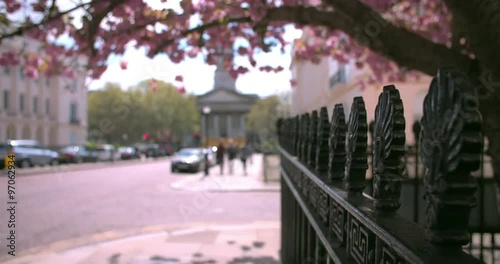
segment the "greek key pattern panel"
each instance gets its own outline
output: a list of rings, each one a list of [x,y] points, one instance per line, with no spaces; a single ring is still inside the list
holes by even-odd
[[[307,176],[303,176],[301,180],[302,184],[302,189],[303,195],[306,200],[308,199],[309,191],[309,178]]]
[[[348,234],[347,251],[350,257],[355,260],[359,264],[375,264],[375,241],[376,237],[369,229],[364,226],[356,219],[351,216],[348,216]]]
[[[379,245],[380,250],[378,253],[377,259],[377,263],[390,264],[404,264],[408,263],[401,259],[393,250],[392,250],[390,246],[386,245],[383,241],[379,239],[378,241],[381,245],[380,247]]]
[[[346,233],[345,235],[346,225],[346,213],[345,209],[338,204],[334,199],[330,198],[330,225],[329,229],[339,241],[343,244],[345,243]]]
[[[320,187],[318,187],[315,183],[311,181],[310,186],[311,186],[309,191],[310,191],[309,197],[309,201],[311,205],[314,209],[317,209],[317,204],[318,194]]]
[[[329,201],[329,197],[326,192],[322,189],[320,187],[318,197],[318,203],[317,201],[318,207],[318,212],[323,222],[323,224],[328,225],[329,210],[329,206],[328,201]]]

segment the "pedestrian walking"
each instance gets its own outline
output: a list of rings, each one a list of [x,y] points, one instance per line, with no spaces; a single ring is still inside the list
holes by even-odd
[[[223,171],[224,161],[225,150],[224,146],[222,142],[221,141],[217,147],[216,156],[217,164],[220,168],[220,175],[223,175]]]
[[[247,160],[249,157],[251,153],[250,146],[249,144],[246,144],[241,148],[240,153],[240,159],[242,163],[243,167],[243,171],[245,176],[247,175]]]
[[[209,157],[209,152],[208,154],[209,149],[207,149],[204,153],[204,174],[206,178],[209,174],[209,170],[210,166],[209,161],[208,155]]]
[[[249,163],[249,165],[253,165],[253,159],[254,149],[253,145],[248,142],[247,141],[246,146],[248,153],[247,159]]]
[[[229,143],[228,150],[227,148],[228,153],[229,173],[232,174],[233,174],[234,170],[234,159],[237,157],[238,151],[232,140],[230,140]]]

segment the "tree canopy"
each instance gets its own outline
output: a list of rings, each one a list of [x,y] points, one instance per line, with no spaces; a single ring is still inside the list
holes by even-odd
[[[276,120],[281,117],[286,117],[290,115],[289,103],[285,101],[287,99],[276,95],[272,95],[257,101],[252,107],[247,115],[247,129],[250,134],[257,134],[261,145],[264,151],[271,151],[277,145],[276,128]]]
[[[35,55],[24,58],[28,71],[32,73],[40,70],[41,62],[60,65],[60,55],[84,54],[89,57],[89,65],[94,77],[99,77],[106,69],[106,59],[112,54],[122,54],[129,43],[147,47],[150,58],[163,52],[174,62],[179,63],[186,57],[196,57],[201,51],[209,64],[214,64],[221,48],[230,49],[235,48],[239,55],[248,57],[251,65],[256,65],[253,55],[261,51],[268,52],[273,46],[283,49],[286,43],[283,37],[285,24],[294,24],[298,27],[312,26],[308,33],[314,38],[308,42],[296,41],[296,58],[317,60],[319,55],[331,55],[341,62],[354,59],[360,67],[366,64],[372,69],[376,78],[382,78],[384,74],[392,79],[403,78],[410,69],[433,75],[441,65],[454,64],[468,70],[477,58],[486,66],[499,69],[499,53],[490,45],[499,45],[500,33],[495,18],[500,8],[495,1],[426,0],[422,1],[406,0],[280,0],[261,1],[181,0],[178,7],[170,1],[163,0],[153,6],[141,0],[84,0],[63,8],[58,0],[43,0],[29,1],[31,6],[22,6],[25,1],[8,0],[1,6],[4,16],[1,20],[6,26],[0,41],[19,35],[25,35],[46,43],[44,61]],[[225,54],[226,67],[235,74],[245,73],[247,68],[233,66],[231,62],[233,55]],[[53,40],[66,35],[76,44],[66,48],[55,45]],[[19,63],[20,59],[14,54],[7,52],[2,55],[0,64]],[[18,23],[9,20],[9,16],[20,12],[28,13],[27,19]],[[236,39],[246,39],[246,45],[233,47]],[[281,66],[274,68],[262,66],[261,70],[283,70]]]
[[[153,80],[149,80],[125,91],[115,84],[107,84],[104,89],[90,92],[88,98],[88,116],[89,136],[91,140],[134,143],[142,140],[143,133],[149,133],[157,142],[170,142],[181,140],[183,136],[199,130],[199,114],[196,107],[196,98],[191,95],[180,95],[172,84],[158,82],[156,91],[149,89],[149,83]]]

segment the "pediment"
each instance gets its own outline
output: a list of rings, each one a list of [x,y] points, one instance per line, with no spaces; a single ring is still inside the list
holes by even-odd
[[[221,89],[219,90],[215,90],[208,93],[197,98],[199,102],[208,103],[251,103],[255,100],[250,96],[245,95],[241,94],[238,94],[237,92],[226,90]]]

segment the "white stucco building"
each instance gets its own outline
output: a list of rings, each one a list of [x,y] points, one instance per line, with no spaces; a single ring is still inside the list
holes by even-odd
[[[78,70],[75,79],[60,76],[48,78],[42,75],[37,79],[30,79],[25,75],[23,66],[8,66],[0,65],[0,141],[11,139],[36,139],[44,146],[61,146],[73,144],[79,144],[85,142],[87,137],[87,94],[85,83],[87,73],[83,68]],[[8,41],[4,41],[0,46],[0,53],[11,50],[18,50],[22,48],[29,52],[43,52],[37,42],[25,39],[18,38]],[[80,66],[85,62],[83,58],[78,58]]]
[[[321,58],[320,64],[314,64],[308,61],[298,61],[293,58],[290,68],[295,84],[292,88],[292,112],[294,115],[319,110],[322,106],[326,106],[331,117],[335,104],[342,103],[344,107],[347,120],[350,109],[354,97],[361,96],[364,98],[367,114],[368,122],[374,121],[375,110],[383,85],[394,84],[398,89],[404,105],[406,124],[406,131],[407,135],[412,135],[412,128],[414,121],[419,120],[422,116],[422,107],[424,98],[427,93],[431,80],[430,76],[423,76],[419,81],[405,82],[397,82],[380,85],[375,85],[367,86],[362,90],[357,81],[369,78],[370,74],[366,67],[360,70],[352,63],[342,65],[338,63],[330,57]],[[412,144],[414,140],[412,136],[407,136],[407,144]],[[302,38],[308,38],[305,33]]]

